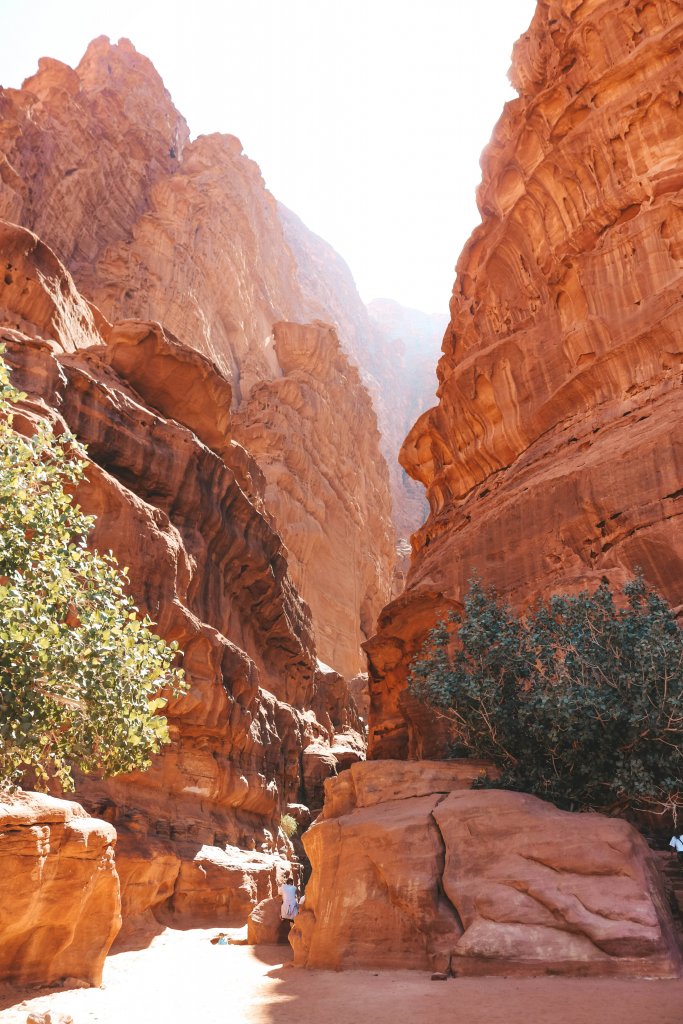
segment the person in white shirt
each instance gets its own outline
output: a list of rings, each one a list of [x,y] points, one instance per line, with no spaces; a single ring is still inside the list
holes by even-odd
[[[683,859],[683,832],[679,835],[674,835],[671,839],[669,844],[674,850],[678,854],[679,859]]]
[[[282,898],[281,919],[293,922],[298,912],[298,907],[297,890],[291,875],[285,878],[284,883],[280,884],[278,891]]]

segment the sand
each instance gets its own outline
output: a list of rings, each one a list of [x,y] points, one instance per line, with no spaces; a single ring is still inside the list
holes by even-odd
[[[25,1024],[28,1012],[52,1010],[73,1016],[74,1024],[311,1024],[433,1024],[452,1022],[459,1024],[683,1024],[683,981],[612,980],[546,978],[532,979],[452,979],[432,982],[427,974],[404,971],[381,972],[355,971],[346,972],[304,971],[291,967],[289,947],[211,946],[209,938],[216,930],[166,930],[146,949],[120,953],[107,959],[103,989],[1,993],[0,1020],[4,1024]]]

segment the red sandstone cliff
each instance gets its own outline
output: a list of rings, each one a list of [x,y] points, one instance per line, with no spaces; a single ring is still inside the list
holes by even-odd
[[[230,381],[205,357],[180,343],[154,322],[121,321],[112,326],[76,290],[73,280],[51,251],[28,230],[4,223],[0,229],[4,273],[0,283],[0,338],[16,384],[27,396],[15,421],[26,430],[37,417],[49,417],[57,430],[67,425],[88,447],[87,480],[78,488],[77,501],[97,519],[92,542],[129,567],[131,589],[137,604],[152,617],[161,636],[178,641],[191,690],[168,706],[172,741],[144,775],[132,774],[105,781],[80,779],[76,794],[89,810],[115,824],[118,833],[117,866],[121,877],[124,917],[150,911],[212,922],[243,919],[254,904],[272,893],[278,856],[291,853],[277,829],[286,804],[316,800],[321,776],[334,771],[342,735],[349,734],[349,749],[339,757],[359,757],[359,722],[342,679],[331,686],[318,670],[310,612],[289,573],[286,550],[256,492],[266,485],[252,457],[232,438]]]
[[[431,723],[421,720],[405,694],[405,668],[437,615],[461,597],[473,572],[523,606],[540,593],[589,587],[603,577],[618,585],[638,566],[675,606],[683,604],[683,552],[680,523],[683,489],[681,368],[683,361],[683,93],[683,9],[677,0],[637,3],[608,0],[540,0],[532,25],[515,47],[511,77],[520,97],[507,105],[482,160],[483,179],[477,196],[482,219],[460,257],[439,374],[438,406],[420,417],[405,441],[400,460],[408,472],[426,486],[431,515],[414,540],[414,558],[404,594],[381,614],[379,634],[368,645],[373,677],[371,748],[375,757],[433,753],[440,748]]]
[[[236,433],[260,465],[266,480],[265,503],[278,522],[291,524],[286,532],[292,576],[300,592],[307,595],[316,627],[316,641],[320,658],[350,678],[360,671],[359,645],[374,632],[377,608],[385,597],[385,567],[392,561],[394,537],[383,514],[388,483],[385,465],[375,466],[379,441],[371,399],[362,387],[358,372],[342,352],[334,329],[320,322],[310,325],[278,323],[273,328],[274,348],[283,375],[256,385],[233,419]],[[347,563],[357,567],[355,572],[346,572]]]
[[[21,90],[0,90],[0,216],[33,229],[68,266],[82,294],[98,305],[108,319],[153,320],[212,361],[231,386],[231,408],[241,410],[231,430],[236,441],[246,440],[250,428],[243,410],[257,386],[271,387],[283,404],[293,397],[291,387],[280,387],[287,372],[280,363],[272,333],[274,322],[308,320],[310,304],[299,287],[294,259],[285,240],[275,201],[265,188],[257,165],[244,156],[237,138],[212,134],[189,142],[189,132],[150,62],[125,40],[113,47],[102,37],[92,42],[77,69],[46,59]],[[394,557],[388,485],[373,412],[358,374],[340,367],[337,372],[347,376],[347,396],[339,402],[339,381],[317,380],[325,411],[320,423],[310,422],[316,407],[300,418],[302,404],[282,411],[276,445],[285,446],[291,484],[305,496],[299,504],[279,499],[272,485],[270,514],[296,561],[301,592],[313,610],[313,630],[322,660],[351,675],[365,667],[359,641],[371,632],[378,613],[390,595]],[[331,570],[316,539],[326,526],[316,515],[325,509],[329,477],[343,482],[345,500],[335,516],[343,557],[333,574],[347,579],[328,609],[322,583]],[[329,436],[326,460],[301,461],[299,427]],[[357,424],[357,465],[337,464],[334,440],[347,432],[349,423]],[[275,435],[262,437],[257,454],[268,474],[274,460]],[[340,613],[343,620],[335,630],[333,619]]]

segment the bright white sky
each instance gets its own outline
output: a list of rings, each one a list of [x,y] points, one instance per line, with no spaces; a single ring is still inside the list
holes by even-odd
[[[506,77],[512,45],[531,20],[536,0],[164,0],[0,0],[0,84],[14,87],[35,71],[39,56],[48,55],[75,66],[91,38],[105,33],[114,41],[125,35],[154,63],[194,135],[216,131],[238,135],[246,153],[260,165],[269,190],[346,258],[364,300],[383,296],[429,312],[447,312],[457,256],[479,219],[473,195],[480,176],[478,160],[506,100],[514,95]]]

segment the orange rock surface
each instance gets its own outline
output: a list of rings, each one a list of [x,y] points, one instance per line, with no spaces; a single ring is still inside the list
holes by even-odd
[[[515,47],[511,77],[520,97],[507,105],[482,160],[483,179],[477,196],[482,219],[459,259],[448,330],[439,369],[439,405],[419,418],[402,447],[401,464],[427,488],[431,515],[414,539],[414,555],[403,598],[383,611],[378,637],[368,647],[374,676],[371,745],[374,756],[400,756],[431,742],[405,706],[405,669],[429,625],[411,612],[431,604],[434,617],[462,597],[474,573],[522,607],[541,594],[591,587],[603,578],[618,586],[638,567],[675,607],[683,605],[683,551],[680,526],[683,503],[683,453],[681,379],[683,352],[682,146],[683,11],[676,0],[640,4],[609,1],[542,0],[529,29]]]
[[[310,614],[289,573],[286,550],[259,498],[249,498],[250,482],[261,479],[253,461],[231,438],[230,383],[207,358],[170,337],[158,324],[137,321],[109,324],[80,297],[69,274],[46,246],[27,230],[6,224],[0,228],[0,244],[6,271],[0,286],[0,337],[17,386],[28,395],[15,420],[24,430],[34,418],[48,416],[58,430],[67,424],[88,447],[87,480],[78,488],[77,501],[97,518],[92,542],[130,568],[131,591],[141,609],[149,613],[162,637],[178,640],[191,690],[168,706],[172,743],[144,775],[133,774],[106,781],[79,779],[78,796],[87,808],[114,824],[121,837],[119,858],[125,913],[141,924],[155,914],[222,923],[244,921],[249,908],[270,894],[292,848],[278,832],[279,816],[289,802],[309,801],[301,753],[313,743],[328,751],[328,771],[335,772],[340,757],[363,755],[357,713],[341,676],[328,690],[318,666]]]
[[[100,985],[104,960],[121,924],[119,882],[114,863],[115,830],[109,823],[91,818],[79,804],[34,793],[3,794],[0,809],[0,979],[17,984],[54,984],[69,978],[93,985]]]
[[[233,426],[233,441],[242,443],[250,425],[242,410],[256,387],[265,386],[285,400],[294,387],[290,370],[281,365],[272,334],[274,322],[309,320],[311,305],[298,284],[295,260],[285,239],[276,201],[266,190],[258,166],[244,155],[238,138],[215,134],[189,141],[188,130],[152,65],[126,39],[113,46],[103,37],[92,42],[77,69],[46,59],[21,90],[0,90],[0,216],[36,231],[71,271],[80,291],[113,322],[125,318],[160,322],[166,331],[208,358],[230,388],[231,406],[242,414]],[[390,596],[394,556],[388,483],[371,406],[357,372],[342,370],[342,356],[316,369],[334,374],[330,381],[316,380],[317,400],[286,409],[271,438],[264,431],[264,417],[254,426],[263,433],[257,456],[272,471],[274,445],[284,443],[290,489],[311,497],[305,510],[297,499],[269,509],[291,554],[301,594],[313,610],[313,628],[322,659],[341,672],[355,674],[366,666],[359,642],[371,633],[377,614]],[[156,368],[151,365],[153,341],[131,338],[142,350],[131,355],[118,346],[117,363],[126,373],[129,356],[156,387]],[[320,516],[329,505],[329,479],[346,492],[335,517],[336,541],[320,543],[327,528]],[[336,461],[336,440],[348,435],[348,406],[359,409],[356,465],[349,466],[347,444]],[[299,445],[299,429],[330,439],[325,466],[308,445],[306,460]],[[329,560],[337,544],[344,551],[343,572],[332,571],[338,589],[329,595]],[[180,417],[173,376],[165,373],[167,407]],[[225,407],[213,427],[214,441],[201,437],[215,450],[229,410]],[[252,479],[239,479],[257,501],[262,482],[249,470]],[[189,400],[201,411],[201,391],[211,374],[203,376]],[[346,395],[341,399],[339,374],[346,372]]]
[[[386,567],[392,563],[394,539],[387,512],[388,477],[384,463],[377,464],[379,437],[370,397],[362,386],[358,372],[342,352],[334,329],[323,323],[304,325],[280,322],[273,326],[274,349],[283,375],[256,385],[233,419],[235,432],[262,469],[266,480],[265,503],[283,529],[289,552],[289,568],[299,592],[308,596],[320,659],[348,678],[362,670],[360,644],[373,633],[377,614],[388,597]]]
[[[290,921],[281,917],[282,899],[279,895],[262,901],[250,913],[247,924],[247,940],[249,945],[264,945],[283,944],[287,942],[290,928]]]
[[[571,814],[526,794],[468,788],[485,765],[477,762],[397,762],[384,760],[355,765],[337,779],[327,780],[325,811],[303,838],[313,869],[303,905],[290,935],[297,965],[316,968],[409,968],[468,974],[617,974],[675,977],[681,965],[670,918],[646,842],[629,823],[592,814]]]

